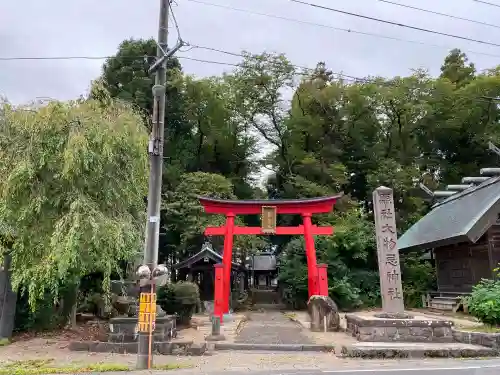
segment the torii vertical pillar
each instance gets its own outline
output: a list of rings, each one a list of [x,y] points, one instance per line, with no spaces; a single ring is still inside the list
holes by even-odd
[[[224,264],[215,264],[214,267],[215,271],[214,294],[214,308],[213,315],[219,317],[222,324],[225,305],[224,290]]]
[[[328,285],[327,264],[318,264],[317,266],[318,278],[318,293],[316,294],[323,296],[327,296],[329,295],[328,290]]]
[[[304,233],[305,245],[305,249],[307,261],[308,275],[308,297],[318,294],[318,285],[317,262],[314,242],[314,238],[312,232],[312,222],[310,213],[305,213],[302,215],[303,219]]]
[[[235,215],[231,213],[226,214],[225,232],[223,254],[224,275],[223,284],[224,292],[223,313],[229,313],[229,303],[231,288],[231,276],[232,256],[234,229]]]

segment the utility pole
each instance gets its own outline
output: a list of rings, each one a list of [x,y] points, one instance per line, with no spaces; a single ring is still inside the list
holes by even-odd
[[[173,55],[184,44],[180,40],[173,49],[167,52],[168,32],[168,23],[170,4],[170,0],[160,0],[160,6],[158,36],[157,62],[149,69],[149,73],[156,72],[155,83],[152,89],[154,97],[151,134],[148,147],[148,152],[150,156],[150,173],[149,180],[148,201],[143,264],[139,269],[141,301],[140,306],[139,320],[137,369],[150,369],[152,365],[152,333],[154,329],[155,311],[151,311],[150,307],[156,306],[156,292],[155,277],[163,273],[158,265],[158,249],[160,225],[161,194],[163,162],[164,125],[166,101],[166,86],[167,72],[166,67],[167,59]],[[148,303],[149,309],[142,300],[142,295],[147,295],[151,298]],[[140,328],[146,326],[150,327],[148,329]]]

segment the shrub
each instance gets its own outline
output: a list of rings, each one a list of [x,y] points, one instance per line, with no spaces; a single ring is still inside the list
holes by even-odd
[[[179,283],[169,284],[158,289],[158,303],[167,314],[177,314],[177,320],[179,324],[188,325],[196,308],[200,303],[199,288],[195,283],[189,282],[177,282]]]
[[[14,331],[18,332],[35,331],[43,331],[52,330],[61,327],[65,322],[64,317],[60,315],[54,303],[54,300],[50,293],[46,293],[41,299],[37,300],[36,308],[33,311],[28,302],[29,299],[28,292],[23,293],[19,291],[16,306]]]
[[[480,320],[482,322],[489,325],[500,325],[500,280],[482,280],[480,283],[474,286],[471,295],[466,300],[468,304],[469,313]]]
[[[429,290],[436,290],[436,274],[435,269],[430,262],[420,259],[420,254],[408,254],[401,257],[401,268],[403,280],[403,291],[405,307],[410,308],[418,308],[422,307],[422,295],[426,294]]]

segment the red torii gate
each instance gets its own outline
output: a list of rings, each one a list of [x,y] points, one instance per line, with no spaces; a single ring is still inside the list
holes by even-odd
[[[225,225],[218,227],[207,227],[204,234],[208,236],[220,235],[224,237],[223,264],[216,266],[214,306],[214,315],[221,316],[229,311],[230,279],[231,271],[233,240],[234,235],[304,235],[308,270],[308,290],[309,298],[313,295],[328,295],[328,287],[326,275],[326,265],[317,265],[313,235],[333,235],[333,226],[320,227],[312,224],[311,218],[313,214],[331,212],[336,202],[343,194],[333,196],[317,198],[290,200],[231,200],[215,199],[207,197],[198,197],[206,213],[226,215]],[[277,214],[300,214],[303,219],[303,225],[292,227],[282,227],[276,226],[276,218]],[[235,226],[235,215],[253,215],[262,214],[262,227],[254,227]]]

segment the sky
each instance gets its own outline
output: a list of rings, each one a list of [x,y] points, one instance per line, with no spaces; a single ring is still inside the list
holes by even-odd
[[[324,61],[329,69],[358,77],[408,75],[414,68],[424,68],[437,75],[444,58],[451,48],[461,48],[480,70],[500,65],[500,7],[493,7],[470,0],[392,0],[395,2],[498,25],[492,27],[403,8],[377,0],[352,0],[348,1],[308,0],[304,1],[450,34],[454,34],[491,43],[499,43],[498,47],[423,32],[354,17],[283,0],[198,0],[207,3],[231,7],[366,33],[372,33],[419,43],[399,41],[255,15],[202,4],[193,0],[175,0],[174,10],[183,40],[194,45],[209,47],[237,53],[243,50],[255,53],[267,52],[284,52],[295,65],[314,67],[318,61]],[[121,41],[128,38],[156,38],[160,0],[32,0],[16,1],[0,0],[0,57],[103,56],[113,55]],[[0,94],[16,105],[42,98],[71,99],[87,92],[91,80],[99,76],[103,60],[46,60],[0,61]],[[199,76],[217,75],[232,68],[223,65],[204,63],[181,59],[184,71]],[[238,57],[195,48],[185,52],[179,52],[177,56],[233,63],[238,63]],[[170,46],[177,40],[176,30],[173,26],[170,30]]]

